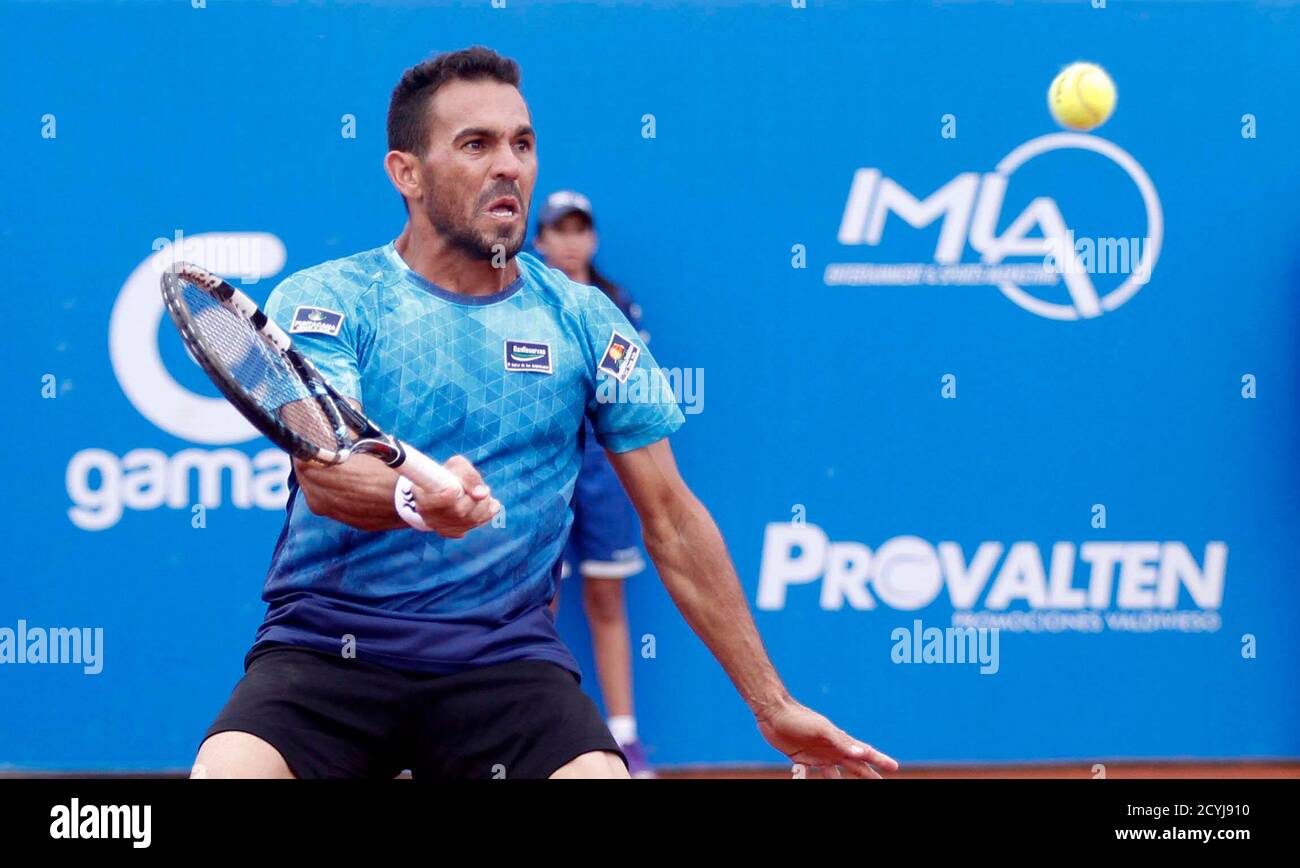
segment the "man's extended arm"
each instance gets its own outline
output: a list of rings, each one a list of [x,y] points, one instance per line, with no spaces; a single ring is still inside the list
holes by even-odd
[[[789,695],[765,652],[726,546],[712,517],[680,477],[667,439],[629,452],[607,454],[642,519],[645,545],[669,593],[689,624],[715,655],[754,714],[764,738],[796,762],[831,769],[841,766],[854,776],[878,777],[870,764],[889,770],[897,769],[896,761],[845,734],[822,716],[800,705]]]

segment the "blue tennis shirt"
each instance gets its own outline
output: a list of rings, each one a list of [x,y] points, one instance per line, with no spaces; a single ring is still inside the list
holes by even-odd
[[[410,529],[368,533],[312,513],[294,476],[290,476],[286,522],[276,544],[263,592],[269,608],[252,649],[276,641],[337,653],[354,646],[356,657],[400,669],[445,673],[520,659],[546,659],[577,673],[577,663],[558,636],[549,608],[572,519],[570,503],[581,462],[585,418],[601,446],[619,453],[659,441],[679,428],[684,418],[666,389],[640,388],[657,368],[635,328],[602,291],[573,282],[526,253],[517,255],[520,277],[495,295],[472,297],[446,291],[410,269],[392,244],[294,273],[272,292],[265,309],[336,389],[359,402],[376,425],[440,460],[461,453],[475,465],[504,507],[497,519],[456,540]]]

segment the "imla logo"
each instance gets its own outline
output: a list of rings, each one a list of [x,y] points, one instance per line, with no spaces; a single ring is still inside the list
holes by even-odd
[[[1148,282],[1159,255],[1163,234],[1163,216],[1159,198],[1150,177],[1131,155],[1107,140],[1085,134],[1057,133],[1026,141],[1001,160],[992,173],[964,172],[921,201],[877,168],[861,168],[855,173],[837,237],[842,245],[880,245],[888,215],[892,213],[917,230],[941,220],[940,232],[932,263],[832,263],[824,271],[825,285],[993,285],[1023,309],[1050,319],[1067,320],[1096,317],[1124,305]],[[1106,157],[1126,172],[1141,194],[1146,220],[1145,237],[1076,241],[1074,233],[1054,198],[1036,196],[1001,235],[996,234],[1011,176],[1027,162],[1048,152],[1073,149],[1093,152]],[[1115,288],[1100,294],[1092,281],[1094,258],[1122,254],[1127,278]],[[1063,280],[1070,303],[1047,301],[1026,290],[1025,286],[1054,286]],[[982,257],[978,264],[960,263],[966,242]],[[1010,257],[1037,257],[1039,262],[1005,262]]]

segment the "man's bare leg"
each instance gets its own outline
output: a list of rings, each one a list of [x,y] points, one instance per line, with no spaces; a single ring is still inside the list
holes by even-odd
[[[624,581],[619,579],[603,579],[583,576],[583,599],[592,639],[593,654],[606,712],[609,717],[634,716],[630,638],[624,592]]]
[[[631,779],[622,759],[616,754],[608,751],[592,751],[578,756],[554,772],[549,778],[554,779]]]
[[[274,747],[264,740],[249,733],[237,731],[226,731],[215,734],[204,741],[200,748],[190,775],[191,779],[290,779],[294,777],[283,757]]]

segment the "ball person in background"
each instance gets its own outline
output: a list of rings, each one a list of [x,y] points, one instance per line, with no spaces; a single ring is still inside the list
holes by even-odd
[[[654,777],[638,738],[633,697],[630,635],[622,581],[644,571],[645,564],[640,551],[640,534],[635,511],[588,421],[585,425],[582,465],[573,494],[574,521],[564,559],[563,578],[578,573],[583,583],[583,604],[589,624],[597,673],[612,735],[622,748],[632,777]],[[584,195],[569,190],[551,193],[540,213],[534,245],[549,266],[561,271],[574,282],[598,288],[616,304],[645,342],[647,335],[641,328],[640,310],[623,289],[604,276],[592,261],[598,245],[590,202]]]
[[[522,251],[538,168],[536,135],[515,62],[481,46],[438,56],[405,71],[389,102],[386,171],[407,212],[398,238],[379,247],[298,271],[276,286],[265,308],[334,386],[386,429],[397,431],[459,475],[465,493],[410,486],[380,460],[364,455],[331,468],[295,461],[285,524],[276,544],[263,593],[268,609],[238,685],[200,744],[195,777],[392,777],[405,768],[416,776],[468,778],[629,777],[623,754],[580,684],[576,662],[558,635],[550,609],[572,517],[570,501],[581,464],[581,436],[588,418],[639,513],[647,550],[678,609],[725,669],[767,741],[797,763],[869,778],[898,764],[844,732],[791,697],[765,652],[717,525],[680,476],[667,438],[685,421],[676,403],[597,402],[600,384],[644,375],[656,363],[614,302]],[[326,330],[310,325],[314,312],[333,314]]]

